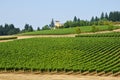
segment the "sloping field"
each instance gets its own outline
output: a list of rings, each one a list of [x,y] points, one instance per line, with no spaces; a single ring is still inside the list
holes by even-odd
[[[1,60],[0,66],[0,70],[3,71],[19,71],[19,70],[31,72],[35,71],[46,72],[54,72],[52,71],[59,72],[63,71],[66,72],[77,72],[84,75],[91,73],[91,74],[95,74],[102,75],[102,74],[119,76],[120,74],[120,39],[119,37],[117,38],[36,38],[30,39],[18,40],[11,42],[4,43],[0,43],[0,62]]]
[[[81,34],[75,36],[77,37],[120,37],[120,32],[111,32],[107,33],[103,33],[91,34]]]
[[[21,35],[59,35],[72,34],[76,34],[76,30],[78,27],[73,27],[75,28],[66,28],[51,30],[42,30],[40,31],[28,32],[20,34]],[[82,34],[83,33],[87,33],[92,32],[92,26],[83,26],[79,27],[80,29]],[[108,27],[110,26],[95,26],[100,30],[98,31],[103,31],[108,30]],[[114,26],[113,29],[115,30],[116,29],[120,29],[120,26]]]

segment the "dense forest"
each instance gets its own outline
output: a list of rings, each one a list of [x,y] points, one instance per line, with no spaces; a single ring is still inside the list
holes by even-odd
[[[82,20],[79,18],[78,18],[75,16],[73,20],[66,21],[60,28],[65,28],[76,27],[80,26],[78,27],[82,26],[86,26],[99,25],[110,25],[114,22],[120,22],[120,11],[113,11],[115,12],[105,13],[102,12],[100,17],[96,16],[91,17],[91,20]],[[27,32],[31,32],[34,31],[32,25],[26,24],[25,25],[23,30],[19,30],[21,29],[15,27],[14,24],[7,24],[3,25],[0,25],[0,35],[11,35],[21,33]],[[43,30],[47,30],[52,28],[56,26],[55,25],[53,18],[51,22],[49,25],[47,25],[43,26],[42,29]],[[37,29],[38,31],[41,30],[39,27]]]

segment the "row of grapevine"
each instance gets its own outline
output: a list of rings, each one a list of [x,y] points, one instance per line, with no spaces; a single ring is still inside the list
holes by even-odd
[[[13,42],[1,43],[0,44],[0,70],[27,70],[36,71],[34,70],[43,71],[50,71],[48,72],[55,71],[66,71],[66,72],[70,71],[79,72],[83,72],[87,71],[92,72],[97,71],[95,72],[100,72],[104,71],[105,73],[110,72],[111,72],[115,73],[120,72],[120,38],[86,38],[81,38],[77,37],[79,38],[37,38],[21,40],[17,40]]]
[[[0,40],[8,40],[13,39],[17,39],[17,37],[0,37]]]
[[[120,32],[113,32],[111,33],[103,33],[91,34],[85,34],[83,35],[84,34],[76,35],[76,37],[120,37]]]

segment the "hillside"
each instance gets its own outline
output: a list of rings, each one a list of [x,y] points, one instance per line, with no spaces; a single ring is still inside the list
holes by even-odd
[[[4,70],[2,71],[8,70],[12,70],[19,71],[17,70],[30,71],[38,71],[38,70],[42,72],[47,71],[49,72],[54,71],[60,72],[63,71],[67,72],[70,71],[82,73],[84,74],[84,72],[91,73],[93,72],[98,73],[105,72],[102,74],[110,72],[112,73],[110,74],[119,75],[120,67],[120,63],[119,65],[120,59],[119,60],[120,56],[120,40],[119,36],[118,38],[88,38],[84,37],[86,38],[34,38],[30,39],[18,40],[11,42],[4,43],[0,43],[0,62],[1,60],[0,66],[0,70]]]
[[[30,32],[28,32],[20,34],[18,35],[59,35],[72,34],[76,34],[76,31],[78,27],[74,27],[72,28],[64,28],[52,30],[45,30]],[[81,31],[81,33],[85,33],[92,32],[92,26],[81,26],[83,27],[79,27]],[[99,28],[99,31],[103,31],[108,30],[109,26],[97,26],[96,26],[98,30]],[[120,27],[120,26],[114,26],[113,29],[119,29]]]

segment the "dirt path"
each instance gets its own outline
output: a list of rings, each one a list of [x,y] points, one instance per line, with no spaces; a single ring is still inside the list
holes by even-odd
[[[6,74],[4,73],[2,74],[0,74],[0,80],[120,80],[120,77],[107,77],[93,76],[87,76],[75,75],[71,75],[59,74],[61,75],[53,74],[54,75],[48,74],[43,74],[45,75],[41,74],[21,74],[7,73]]]
[[[76,34],[70,34],[66,35],[36,35],[24,36],[14,36],[19,38],[17,39],[24,39],[29,38],[42,37],[75,37]],[[117,30],[109,31],[102,31],[94,33],[90,32],[91,33],[80,33],[83,34],[91,34],[104,33],[116,32],[120,32],[120,29],[115,29]],[[5,42],[12,41],[14,40],[0,40],[0,42]],[[3,37],[12,37],[10,36],[2,36]],[[0,36],[0,37],[1,37],[1,36]]]
[[[70,34],[66,35],[36,35],[24,36],[17,36],[19,40],[20,39],[30,38],[41,37],[75,37],[76,34]]]
[[[70,34],[66,35],[40,35],[28,36],[17,36],[19,40],[20,39],[30,38],[39,37],[75,37],[76,34]],[[120,29],[115,29],[117,30],[109,31],[103,31],[92,33],[94,32],[86,33],[80,33],[83,34],[92,34],[105,33],[116,32],[120,32]]]

